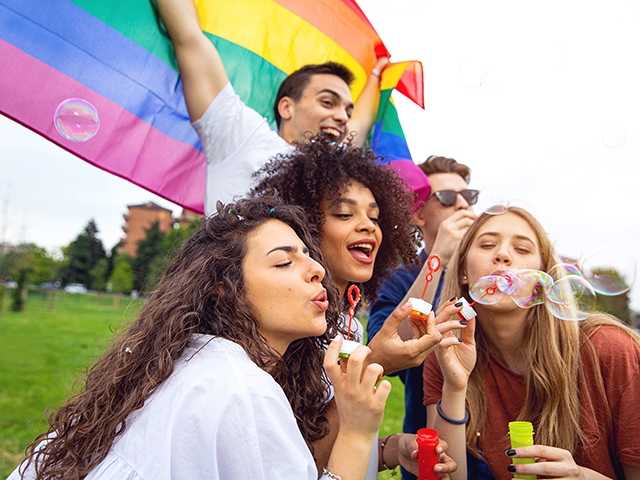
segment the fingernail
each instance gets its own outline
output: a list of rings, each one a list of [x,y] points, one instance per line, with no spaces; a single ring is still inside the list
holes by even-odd
[[[469,321],[465,319],[464,320],[460,320],[460,323],[465,326],[469,324]]]
[[[516,468],[515,465],[508,465],[507,468],[508,471],[514,473],[516,472]]]
[[[511,448],[509,448],[505,450],[505,455],[509,456],[511,457],[516,455],[516,453],[515,449]]]
[[[456,303],[453,305],[456,307],[461,307],[463,305],[461,301]]]
[[[447,301],[451,302],[457,298],[454,296],[452,297]]]
[[[440,465],[436,465],[434,468],[435,471],[438,472],[442,471],[443,469]]]

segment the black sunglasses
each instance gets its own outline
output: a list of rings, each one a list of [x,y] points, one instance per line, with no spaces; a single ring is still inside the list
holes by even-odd
[[[469,189],[459,191],[451,190],[442,190],[434,192],[432,195],[436,197],[440,204],[445,207],[449,207],[453,206],[456,202],[458,193],[462,196],[469,206],[474,205],[477,203],[479,195],[479,190]]]

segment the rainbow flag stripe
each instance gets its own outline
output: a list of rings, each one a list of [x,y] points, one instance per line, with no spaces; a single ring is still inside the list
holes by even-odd
[[[0,57],[4,60],[0,74],[0,112],[29,128],[88,162],[194,211],[203,211],[205,160],[199,140],[189,121],[172,46],[149,0],[59,0],[48,2],[37,0],[0,0]],[[378,55],[388,54],[386,47],[356,3],[350,0],[196,0],[196,6],[203,31],[217,47],[235,90],[248,105],[272,122],[272,104],[279,84],[287,75],[304,64],[333,60],[343,63],[355,73],[353,96],[357,98]],[[382,100],[370,141],[383,163],[407,162],[411,158],[390,93],[395,88],[423,107],[422,70],[419,62],[405,62],[387,67],[381,80]],[[100,128],[93,138],[82,142],[70,140],[59,134],[54,125],[54,113],[59,104],[68,98],[80,98],[93,105],[100,116]]]

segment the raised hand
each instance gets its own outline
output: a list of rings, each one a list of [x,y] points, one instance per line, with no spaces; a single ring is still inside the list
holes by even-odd
[[[399,334],[398,329],[401,323],[408,318],[411,308],[408,302],[395,309],[385,321],[382,327],[368,345],[371,350],[370,361],[378,363],[384,367],[385,374],[421,365],[430,351],[439,344],[444,335],[456,329],[465,328],[458,320],[453,320],[437,322],[433,312],[429,314],[426,322],[417,322],[410,320],[414,332],[415,338],[403,340]]]
[[[333,385],[338,413],[341,432],[354,434],[355,436],[372,438],[376,435],[383,416],[385,404],[391,389],[391,383],[385,380],[376,385],[383,372],[383,368],[379,364],[366,362],[371,350],[365,346],[360,346],[350,355],[345,373],[342,371],[338,361],[342,337],[337,337],[330,344],[325,353],[324,368]]]
[[[476,346],[474,337],[476,318],[472,318],[462,331],[459,339],[451,330],[444,333],[444,337],[439,343],[436,353],[444,378],[445,383],[455,390],[461,390],[466,388],[469,377],[476,363]],[[435,321],[439,324],[447,324],[451,322],[450,318],[454,316],[461,310],[461,306],[456,306],[455,300],[450,300],[440,307]]]

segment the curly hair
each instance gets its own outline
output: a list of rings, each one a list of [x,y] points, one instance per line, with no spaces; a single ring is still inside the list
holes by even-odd
[[[289,225],[308,247],[312,258],[322,262],[321,253],[307,228],[304,213],[300,208],[284,205],[271,197],[242,201],[224,206],[219,203],[217,213],[204,220],[202,225],[176,254],[134,323],[116,339],[108,350],[88,372],[83,391],[69,400],[49,418],[49,431],[40,435],[27,447],[24,470],[33,460],[37,479],[82,479],[104,459],[117,436],[126,429],[128,415],[142,407],[155,389],[171,375],[175,364],[189,344],[193,334],[207,334],[228,339],[242,346],[253,362],[272,375],[287,395],[303,437],[311,450],[311,442],[323,437],[328,431],[328,421],[323,412],[328,392],[328,384],[322,372],[323,351],[337,330],[339,312],[337,291],[331,287],[327,288],[330,307],[326,315],[328,327],[324,335],[297,340],[291,344],[281,358],[263,336],[245,295],[242,261],[246,253],[246,238],[251,231],[270,219],[277,219]]]
[[[417,245],[410,221],[412,198],[400,177],[392,170],[379,164],[373,151],[367,148],[354,147],[347,143],[338,143],[321,133],[296,146],[292,152],[278,155],[254,174],[259,180],[249,194],[253,196],[277,195],[286,203],[302,207],[307,215],[312,233],[320,238],[325,215],[320,206],[323,200],[335,200],[342,194],[350,182],[356,181],[367,187],[372,193],[380,209],[379,224],[384,238],[376,259],[372,278],[364,283],[364,291],[369,298],[374,298],[384,276],[400,262],[410,263],[415,261]]]

